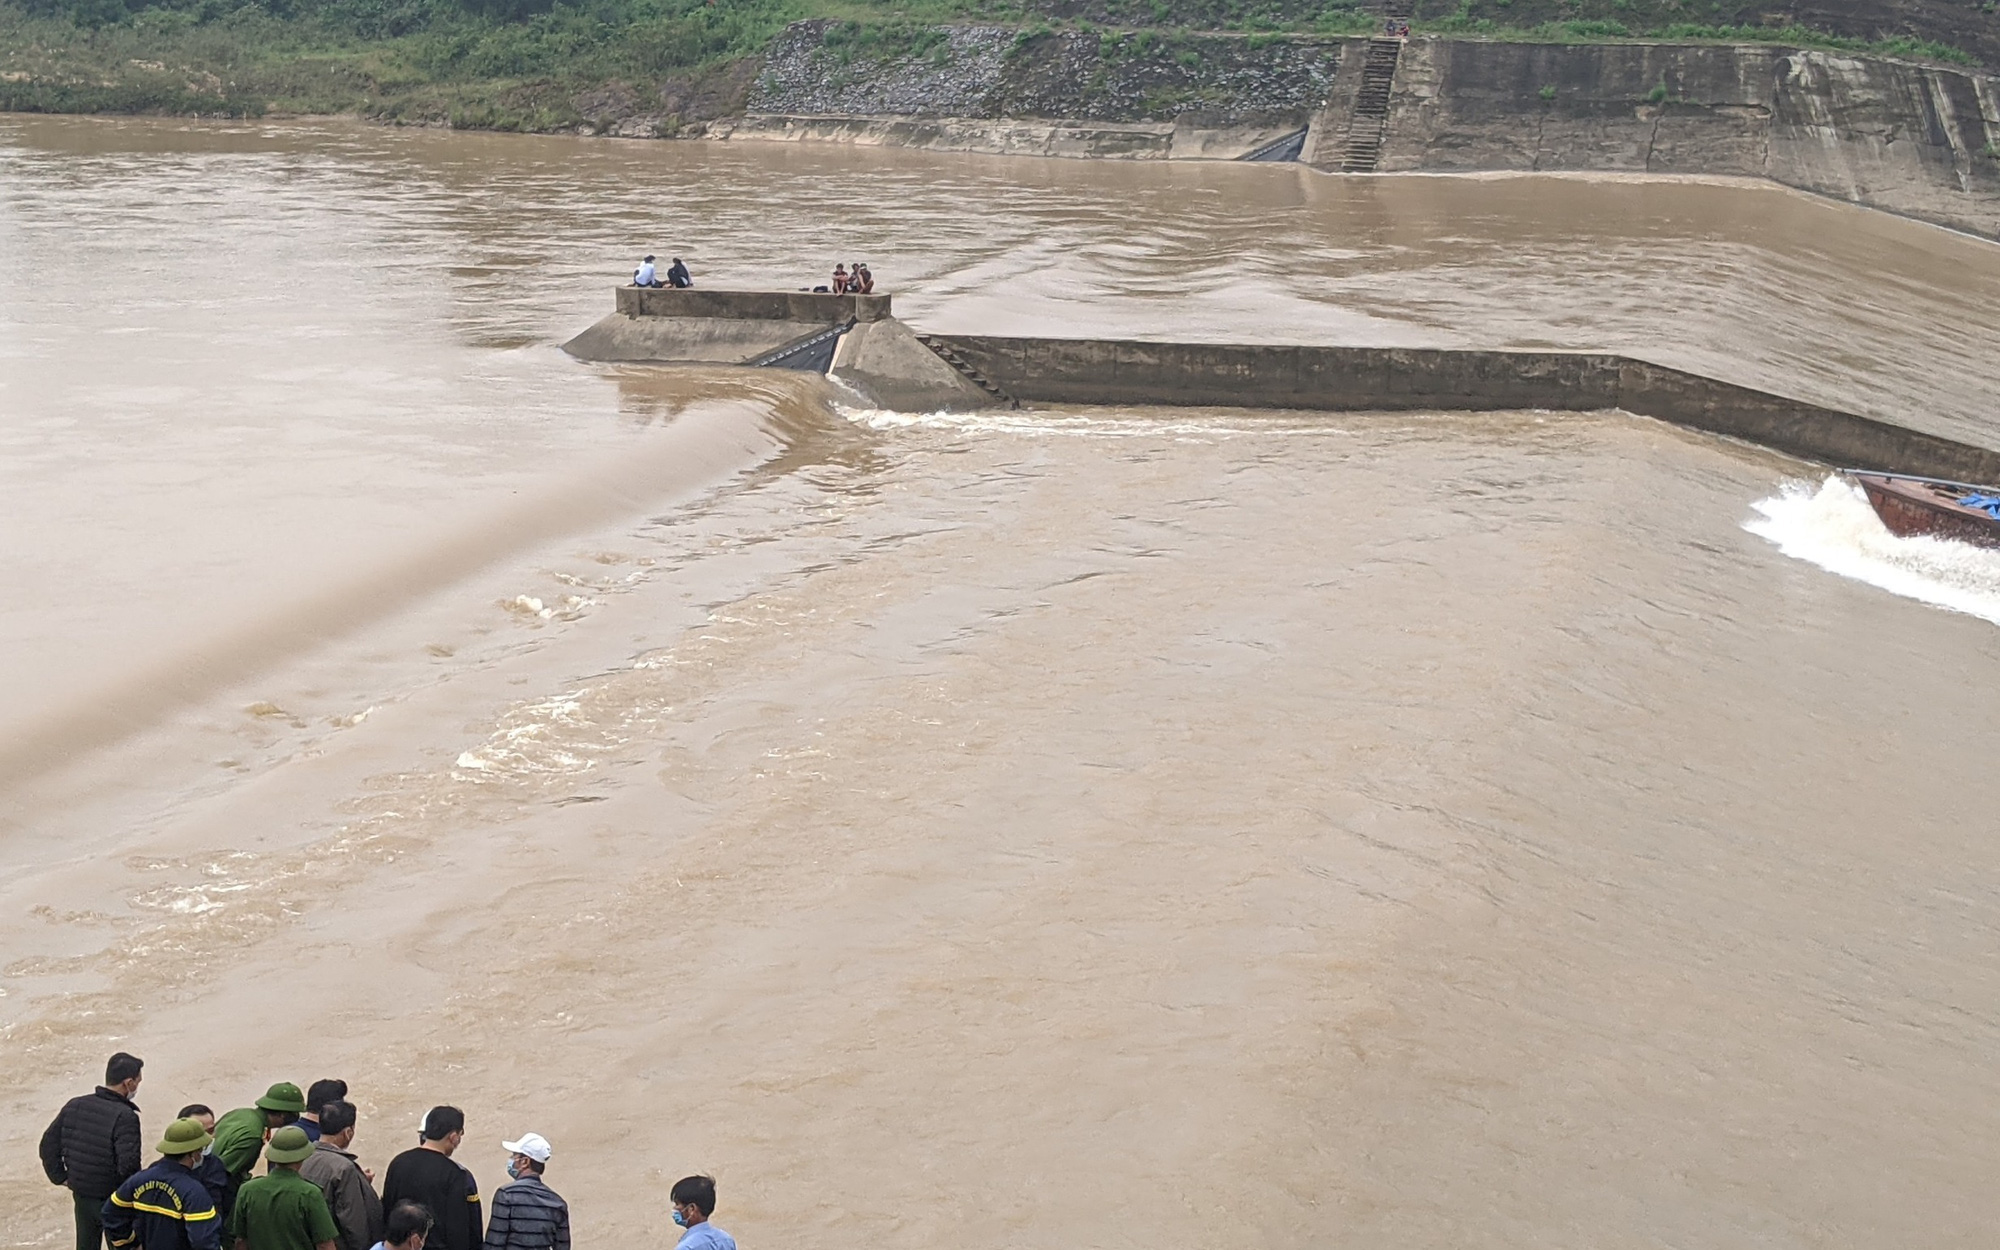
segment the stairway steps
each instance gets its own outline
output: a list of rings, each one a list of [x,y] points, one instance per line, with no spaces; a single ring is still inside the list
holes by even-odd
[[[1394,79],[1403,44],[1400,38],[1375,38],[1370,40],[1362,67],[1361,81],[1350,117],[1347,140],[1342,150],[1340,167],[1342,172],[1371,173],[1378,166],[1393,95]],[[1409,17],[1414,0],[1388,0],[1384,16],[1396,19]]]
[[[1019,408],[1019,402],[981,373],[941,339],[936,336],[919,334],[917,339],[952,368],[984,391],[1007,404],[1011,408]]]

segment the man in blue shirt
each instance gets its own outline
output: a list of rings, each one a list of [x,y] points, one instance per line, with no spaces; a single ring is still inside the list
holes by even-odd
[[[101,1222],[110,1246],[123,1250],[220,1250],[223,1224],[210,1195],[193,1170],[212,1139],[199,1120],[184,1117],[168,1127],[158,1147],[161,1160],[126,1180],[102,1205]]]
[[[674,1223],[687,1228],[675,1250],[736,1250],[736,1243],[732,1237],[709,1221],[716,1204],[715,1181],[710,1177],[699,1175],[684,1178],[674,1184],[670,1193]]]

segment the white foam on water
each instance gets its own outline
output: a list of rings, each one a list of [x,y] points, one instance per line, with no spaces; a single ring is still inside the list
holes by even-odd
[[[1029,408],[1020,410],[988,409],[960,412],[913,413],[836,404],[836,411],[851,423],[876,431],[917,429],[950,430],[970,433],[1101,438],[1169,437],[1199,439],[1279,432],[1301,432],[1325,435],[1347,433],[1343,428],[1324,418],[1308,420],[1280,417],[1246,419],[1240,411],[1212,416],[1162,418],[1113,412],[1100,415]]]
[[[1818,485],[1802,481],[1785,482],[1778,494],[1751,505],[1758,516],[1744,523],[1745,530],[1771,541],[1783,554],[1898,595],[2000,624],[2000,553],[1956,541],[1929,537],[1898,537],[1887,530],[1858,486],[1835,474]]]

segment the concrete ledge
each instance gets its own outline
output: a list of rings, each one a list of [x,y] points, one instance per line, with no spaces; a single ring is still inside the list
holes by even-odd
[[[1077,404],[1258,407],[1335,411],[1536,409],[1586,411],[1616,408],[1840,466],[1895,471],[1977,482],[2000,482],[2000,452],[1636,359],[1605,353],[1356,348],[940,336],[969,365],[1020,400]]]
[[[706,318],[732,320],[780,321],[832,325],[851,321],[870,322],[891,316],[891,298],[888,294],[842,295],[804,291],[742,291],[697,289],[643,288],[627,285],[616,290],[616,312],[629,317],[676,318]]]

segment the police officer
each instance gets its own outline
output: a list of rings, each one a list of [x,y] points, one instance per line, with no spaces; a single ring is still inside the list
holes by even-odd
[[[100,1215],[103,1230],[112,1247],[135,1250],[219,1250],[223,1223],[207,1189],[194,1172],[212,1138],[199,1120],[191,1117],[173,1121],[157,1147],[160,1160],[126,1180],[104,1203]]]

